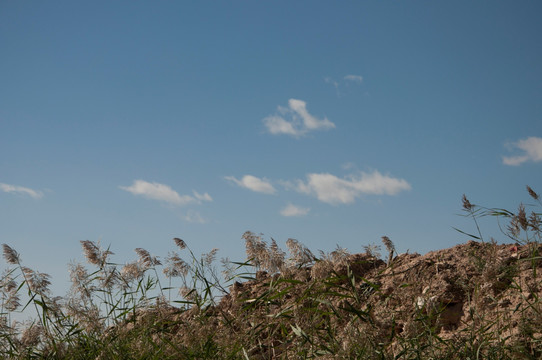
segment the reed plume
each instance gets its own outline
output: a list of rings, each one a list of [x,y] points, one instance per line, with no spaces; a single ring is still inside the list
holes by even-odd
[[[394,254],[396,250],[395,251],[395,247],[393,243],[388,236],[382,236],[382,241],[386,248],[388,252],[388,258],[387,265],[390,265],[393,259]]]
[[[181,250],[186,248],[186,244],[185,241],[179,238],[173,238],[173,239],[175,243]]]
[[[8,245],[7,244],[3,244],[3,254],[5,259],[9,264],[18,265],[20,262],[20,257],[18,253],[12,248]]]
[[[164,267],[163,272],[168,278],[186,276],[188,273],[190,267],[178,254],[174,252],[170,252],[166,258],[166,266]]]
[[[147,268],[159,265],[161,265],[161,263],[157,257],[155,257],[151,256],[149,252],[146,250],[142,248],[136,248],[135,251],[137,253],[139,257],[139,261]]]
[[[529,194],[533,199],[538,200],[539,200],[539,196],[531,187],[527,185],[526,187]]]

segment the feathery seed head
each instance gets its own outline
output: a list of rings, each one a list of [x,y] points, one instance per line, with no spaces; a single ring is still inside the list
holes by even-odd
[[[51,283],[50,282],[50,275],[43,273],[38,272],[31,269],[27,267],[22,267],[23,274],[26,282],[30,290],[35,293],[42,295],[46,295],[49,291],[48,287]]]
[[[19,254],[12,248],[8,245],[7,244],[3,244],[3,252],[5,260],[10,264],[15,264],[13,265],[19,264],[20,260]]]
[[[382,236],[382,241],[388,250],[389,251],[395,251],[395,245],[393,245],[393,243],[390,239],[390,238],[386,236]]]
[[[72,285],[72,289],[77,292],[83,295],[87,298],[89,298],[91,294],[91,289],[88,288],[87,284],[89,281],[89,275],[86,269],[83,265],[78,263],[76,264],[71,263],[69,266],[70,278]]]
[[[510,233],[512,237],[516,238],[519,236],[520,232],[520,227],[519,220],[517,216],[513,216],[510,221],[510,223],[507,228],[508,232]]]
[[[13,279],[9,279],[8,281],[3,284],[2,283],[2,287],[7,291],[10,292],[16,289],[17,288],[17,284]]]
[[[195,289],[192,289],[187,287],[183,287],[179,289],[179,294],[185,299],[189,301],[193,301],[197,298],[196,297],[197,294]]]
[[[137,262],[133,262],[125,265],[124,266],[121,271],[121,275],[124,281],[128,283],[136,279],[138,279],[142,277],[144,273]]]
[[[108,249],[103,251],[102,251],[100,245],[88,240],[80,241],[83,248],[84,254],[88,262],[94,265],[103,266],[107,263],[107,259],[109,255],[115,254]]]
[[[20,305],[20,298],[18,294],[18,287],[17,283],[13,280],[11,276],[11,272],[7,272],[9,273],[5,274],[0,282],[0,286],[1,298],[5,308],[9,311],[15,311]]]
[[[518,222],[521,227],[524,231],[526,231],[528,226],[528,222],[526,217],[525,206],[522,204],[521,203],[518,209],[518,215],[517,213]]]
[[[325,260],[320,260],[315,262],[311,269],[311,277],[315,279],[323,279],[327,277],[332,273],[333,269],[333,265],[331,261],[327,259],[323,259]]]
[[[80,242],[83,248],[84,254],[88,262],[94,265],[101,265],[101,261],[100,250],[98,246],[93,242],[89,240],[80,241]]]
[[[166,258],[166,262],[167,266],[163,269],[163,273],[169,278],[174,277],[187,276],[189,269],[189,265],[183,260],[182,260],[178,254],[174,252],[170,252]]]
[[[185,241],[179,238],[173,238],[173,239],[175,243],[181,250],[186,248],[186,244]]]
[[[245,245],[247,257],[251,262],[254,266],[258,267],[262,266],[265,262],[268,255],[267,248],[267,244],[262,240],[260,235],[257,235],[250,231],[244,233],[242,237],[245,241]]]
[[[363,247],[367,255],[369,256],[377,259],[381,257],[380,251],[381,247],[375,244],[368,244],[370,245],[366,245]]]
[[[101,278],[101,282],[100,286],[105,289],[110,290],[118,283],[119,277],[118,272],[114,269],[113,269],[107,273],[105,271]]]
[[[395,252],[395,247],[393,243],[388,236],[383,236],[382,239],[383,244],[385,245],[388,252]]]
[[[286,245],[290,254],[289,261],[293,263],[298,266],[306,265],[312,263],[316,259],[312,252],[297,240],[290,238],[286,241]]]
[[[20,306],[20,298],[16,291],[10,291],[8,294],[10,295],[5,299],[4,303],[4,307],[9,311],[13,311],[17,310]]]
[[[148,251],[144,249],[140,248],[136,248],[135,250],[139,257],[139,261],[145,265],[143,266],[150,267],[161,264],[159,260],[155,257],[152,257]]]
[[[475,206],[473,205],[472,205],[468,199],[467,199],[465,194],[464,193],[462,198],[463,208],[468,211],[473,210],[471,209]]]
[[[337,245],[335,250],[330,253],[331,262],[334,264],[339,265],[345,265],[347,261],[347,258],[350,254],[347,249],[343,248],[338,245]]]
[[[530,216],[529,219],[529,225],[533,231],[540,231],[540,228],[541,220],[539,215],[533,211]]]
[[[383,244],[385,245],[388,252],[388,257],[387,264],[390,265],[393,259],[393,258],[395,251],[395,247],[392,241],[387,236],[383,236],[382,239]]]
[[[70,264],[69,273],[70,271],[70,277],[71,281],[74,286],[79,287],[83,285],[84,283],[88,278],[88,273],[87,271],[82,264],[76,263],[78,264]]]
[[[45,334],[44,328],[41,324],[37,323],[32,323],[30,326],[26,327],[22,333],[20,338],[21,344],[25,348],[32,348],[38,346],[40,343],[42,338]]]
[[[279,271],[284,267],[285,253],[286,252],[282,251],[276,242],[272,237],[271,240],[271,244],[269,248],[269,259],[268,270],[273,273]]]
[[[526,187],[529,194],[533,199],[537,200],[539,199],[539,195],[529,186],[527,185]]]
[[[218,250],[217,248],[213,248],[209,253],[205,254],[203,254],[203,260],[205,264],[206,265],[208,266],[212,264],[214,261],[216,257],[216,252],[217,254]]]

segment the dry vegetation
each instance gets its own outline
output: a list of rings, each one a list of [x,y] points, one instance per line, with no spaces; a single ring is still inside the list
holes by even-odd
[[[542,357],[542,263],[541,214],[520,205],[517,212],[476,206],[463,197],[463,210],[476,224],[477,234],[465,234],[475,240],[454,247],[425,254],[396,254],[394,243],[385,235],[382,240],[388,256],[382,261],[378,245],[366,246],[363,254],[351,254],[341,247],[330,253],[314,253],[294,239],[288,239],[285,253],[272,238],[269,243],[260,235],[248,231],[243,235],[248,259],[241,263],[222,260],[221,273],[215,264],[216,249],[197,258],[180,238],[174,238],[176,250],[162,260],[141,248],[136,249],[138,260],[120,266],[111,261],[112,252],[91,241],[80,242],[90,269],[81,264],[70,264],[72,287],[68,295],[55,298],[49,291],[50,277],[24,266],[18,253],[8,245],[3,245],[5,259],[11,266],[0,279],[1,312],[0,335],[0,354],[5,358],[132,359],[262,359],[340,358],[365,359],[538,359]],[[484,216],[494,216],[507,222],[502,232],[511,240],[506,245],[484,240],[477,219]],[[35,320],[23,323],[12,321],[12,314],[30,307],[35,309]],[[529,195],[542,206],[538,194],[528,187]]]

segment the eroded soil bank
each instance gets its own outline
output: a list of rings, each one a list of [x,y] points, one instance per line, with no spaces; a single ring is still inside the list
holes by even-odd
[[[137,328],[139,324],[162,324],[162,332],[153,335],[159,343],[165,339],[179,347],[194,348],[194,343],[206,341],[223,350],[224,358],[229,353],[252,359],[299,358],[459,358],[478,355],[482,358],[539,358],[542,354],[542,307],[540,302],[542,279],[541,245],[535,243],[521,246],[513,244],[501,245],[471,241],[451,248],[423,254],[400,254],[389,263],[366,254],[356,254],[317,261],[310,265],[286,269],[281,273],[258,272],[254,280],[234,283],[217,305],[206,307],[193,306],[189,311],[166,307],[145,313],[123,331]]]

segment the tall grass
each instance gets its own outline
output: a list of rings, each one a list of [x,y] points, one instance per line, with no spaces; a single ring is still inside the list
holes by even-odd
[[[380,259],[380,246],[368,245],[363,254],[352,254],[340,247],[329,253],[314,253],[294,238],[286,241],[287,251],[282,250],[273,238],[268,242],[260,235],[250,232],[242,234],[248,259],[240,262],[223,261],[220,268],[216,262],[217,249],[197,257],[181,238],[173,238],[174,249],[162,259],[141,248],[135,249],[138,258],[126,264],[117,264],[112,259],[113,253],[96,242],[82,240],[81,244],[86,263],[69,263],[71,286],[69,293],[62,297],[53,296],[49,289],[51,277],[25,266],[18,252],[7,244],[3,245],[4,258],[9,265],[0,280],[0,354],[1,358],[136,359],[302,359],[308,358],[397,359],[536,359],[542,357],[541,254],[541,214],[522,204],[516,212],[495,208],[485,208],[471,203],[464,195],[463,210],[476,224],[477,234],[463,233],[474,240],[459,247],[421,256],[417,254],[397,254],[392,240],[384,235],[382,242],[388,254],[386,261]],[[512,245],[500,245],[484,238],[477,219],[488,216],[495,217],[503,235]],[[34,310],[34,320],[19,323],[13,314]],[[537,193],[528,186],[527,191],[538,207],[542,204]]]

